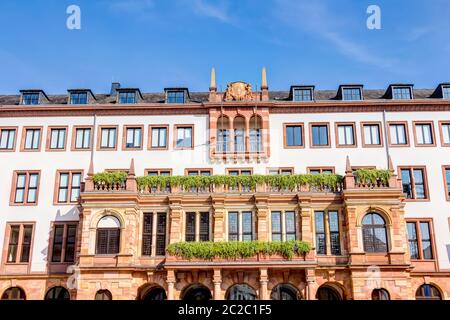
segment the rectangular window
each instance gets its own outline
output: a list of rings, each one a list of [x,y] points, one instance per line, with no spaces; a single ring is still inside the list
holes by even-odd
[[[243,212],[228,212],[228,241],[253,241],[253,213],[250,211],[245,211]]]
[[[316,245],[316,254],[319,255],[325,255],[326,253],[326,246],[325,225],[325,213],[322,211],[319,211],[315,212],[315,223]]]
[[[176,126],[176,148],[179,149],[189,149],[193,148],[193,126]]]
[[[442,88],[443,94],[443,99],[450,99],[450,87],[447,86]]]
[[[281,241],[282,239],[282,233],[281,224],[282,226],[281,217],[281,212],[277,211],[273,211],[275,212],[272,212],[272,217],[271,221],[272,225],[272,241]]]
[[[80,195],[81,185],[82,171],[60,171],[57,178],[58,188],[57,199],[56,203],[76,203]]]
[[[184,91],[168,91],[167,94],[167,103],[174,104],[181,104],[185,103],[185,95]]]
[[[24,93],[22,97],[22,104],[25,105],[38,105],[40,101],[40,94],[38,93]]]
[[[50,145],[47,149],[54,150],[64,150],[66,145],[66,135],[67,129],[65,128],[54,128],[50,129]]]
[[[54,225],[53,236],[53,241],[52,250],[51,261],[57,263],[63,263],[74,262],[75,254],[76,235],[77,229],[77,223],[59,223]]]
[[[296,240],[296,220],[294,211],[272,211],[271,215],[272,229],[272,241],[285,241]]]
[[[125,127],[125,149],[140,149],[142,146],[142,127]]]
[[[227,174],[232,176],[247,175],[252,175],[252,170],[250,169],[227,169]],[[243,192],[250,192],[251,188],[250,186],[246,186],[242,185],[243,186],[238,185],[236,186],[229,186],[229,190],[232,191],[237,191],[239,190]]]
[[[430,123],[414,123],[415,136],[416,140],[416,145],[420,146],[427,145],[434,145],[434,131],[432,125],[434,124]]]
[[[409,144],[406,123],[397,123],[393,124],[389,124],[389,130],[390,144],[393,145],[399,145],[406,146]]]
[[[334,171],[334,167],[308,167],[308,173],[313,174],[333,174],[335,170]]]
[[[143,229],[142,250],[142,255],[145,256],[151,256],[152,254],[152,246],[153,240],[152,242],[153,228],[153,218],[154,214],[152,213],[144,213],[143,218]]]
[[[165,213],[159,213],[157,214],[156,245],[156,255],[158,256],[165,255],[166,245],[166,232],[167,218],[167,214]]]
[[[312,101],[312,90],[310,89],[294,89],[293,92],[293,101]]]
[[[136,103],[136,92],[132,91],[121,91],[123,92],[119,92],[119,103],[122,104],[132,104]]]
[[[85,92],[79,92],[75,93],[75,92],[70,94],[70,104],[75,105],[83,105],[88,103],[88,94]]]
[[[211,176],[212,174],[212,170],[210,169],[186,169],[186,172],[188,176]],[[201,186],[199,187],[193,187],[189,188],[189,192],[211,192],[211,189],[205,186]]]
[[[290,125],[285,125],[285,147],[303,147],[304,145],[303,138],[304,132],[303,128],[303,124],[288,124]]]
[[[269,168],[268,170],[268,174],[271,175],[292,175],[294,170],[292,169],[294,168]]]
[[[116,148],[117,128],[101,128],[101,141],[100,148],[103,149],[114,149]]]
[[[359,88],[343,88],[343,100],[347,101],[356,100],[362,100],[361,89]]]
[[[434,257],[432,244],[431,227],[431,221],[413,220],[408,220],[407,223],[408,240],[411,259],[420,260],[432,260]]]
[[[185,235],[185,241],[189,242],[198,241],[209,241],[210,237],[209,226],[209,212],[191,212],[186,214]]]
[[[172,171],[169,169],[149,169],[145,171],[148,176],[170,176],[172,175]],[[152,193],[161,192],[170,192],[171,189],[169,183],[166,187],[161,189],[160,187],[156,186],[151,187],[149,191]]]
[[[9,226],[9,237],[8,244],[7,263],[29,263],[32,244],[33,234],[33,224],[14,224]]]
[[[393,92],[393,99],[404,100],[408,99],[408,100],[412,98],[411,95],[411,88],[409,87],[394,87],[392,88]]]
[[[329,146],[329,135],[328,124],[320,124],[315,125],[311,125],[311,139],[312,147],[325,147]]]
[[[91,128],[76,128],[75,131],[75,141],[74,148],[72,149],[79,150],[89,150],[91,147]]]
[[[428,199],[428,189],[426,183],[426,179],[425,168],[419,167],[402,167],[400,169],[403,188],[403,192],[404,192],[407,199],[412,199],[421,200]]]
[[[380,146],[382,145],[381,134],[381,125],[378,123],[364,123],[366,124],[362,124],[363,129],[362,132],[363,138],[363,142],[364,146]]]
[[[324,255],[328,254],[335,255],[341,255],[340,234],[339,219],[339,215],[338,211],[316,211],[315,214],[316,242],[316,253],[319,255]]]
[[[447,123],[441,122],[441,133],[442,145],[447,146],[449,146],[450,144],[450,123]]]
[[[167,146],[168,136],[167,134],[168,130],[168,126],[160,127],[155,127],[151,126],[150,128],[151,134],[150,139],[151,143],[150,145],[150,149],[167,149],[168,144]]]
[[[444,179],[445,188],[446,198],[449,202],[450,200],[450,166],[445,166],[443,167]]]
[[[37,204],[38,189],[39,181],[39,172],[14,172],[14,181],[15,181],[13,197],[13,204]]]
[[[338,136],[337,137],[337,145],[340,146],[356,146],[355,125],[353,124],[336,124]]]
[[[14,150],[15,148],[16,134],[16,129],[10,128],[0,128],[0,150]]]
[[[26,129],[25,130],[25,142],[24,140],[23,150],[38,150],[40,149],[41,129],[35,128],[28,128]]]

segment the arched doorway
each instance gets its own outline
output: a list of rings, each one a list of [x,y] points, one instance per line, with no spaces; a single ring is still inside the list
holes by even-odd
[[[321,300],[331,300],[333,301],[342,300],[342,297],[340,293],[334,288],[328,285],[322,285],[317,291],[316,295],[316,299]]]
[[[374,289],[372,292],[372,300],[390,300],[390,296],[387,290],[381,288],[379,289]]]
[[[59,286],[55,286],[48,290],[45,296],[45,300],[70,300],[70,295],[67,289],[63,287]]]
[[[423,284],[417,289],[415,297],[416,297],[416,300],[442,300],[442,297],[440,292],[438,288],[433,285],[429,284]]]
[[[112,300],[112,295],[110,291],[108,290],[98,290],[95,296],[95,300]]]
[[[207,301],[212,299],[211,291],[206,286],[199,284],[194,284],[185,289],[183,295],[182,294],[182,299],[186,301]]]
[[[255,291],[253,288],[246,284],[235,284],[229,288],[226,294],[226,299],[229,300],[256,300],[257,296]]]
[[[287,284],[279,284],[272,289],[271,298],[271,300],[300,300],[301,298],[299,292],[293,285]]]
[[[26,296],[24,290],[18,287],[12,287],[8,289],[2,294],[1,300],[26,300]]]
[[[149,288],[142,294],[142,300],[154,301],[165,300],[167,299],[166,293],[164,289],[162,287],[158,286],[153,286]]]

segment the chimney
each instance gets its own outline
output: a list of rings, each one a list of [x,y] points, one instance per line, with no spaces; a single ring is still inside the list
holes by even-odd
[[[113,82],[111,85],[111,89],[110,94],[112,95],[116,95],[117,91],[118,88],[119,90],[121,86],[119,82]]]

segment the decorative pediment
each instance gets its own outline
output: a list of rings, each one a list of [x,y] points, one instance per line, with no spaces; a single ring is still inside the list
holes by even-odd
[[[232,82],[227,85],[227,89],[225,95],[225,101],[249,101],[253,100],[252,87],[250,84],[240,81],[236,81],[238,82]]]

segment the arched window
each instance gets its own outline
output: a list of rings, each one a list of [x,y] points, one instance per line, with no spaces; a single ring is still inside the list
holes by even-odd
[[[387,252],[387,236],[385,220],[377,213],[369,213],[363,218],[362,223],[363,238],[364,250],[366,252],[372,253],[383,252]]]
[[[106,290],[101,290],[97,291],[95,296],[95,300],[112,300],[112,295],[110,291]]]
[[[374,289],[372,292],[372,300],[390,300],[390,296],[387,290],[380,288],[382,289]]]
[[[254,289],[248,285],[246,284],[235,284],[228,289],[227,294],[227,300],[256,300],[256,293]]]
[[[147,290],[144,294],[142,300],[166,300],[167,298],[165,290],[162,287],[156,286]]]
[[[273,300],[300,300],[299,294],[297,289],[291,285],[289,284],[280,284],[278,285],[272,289],[271,298]]]
[[[223,115],[218,118],[217,123],[217,140],[216,151],[219,153],[225,153],[229,151],[229,118]]]
[[[96,254],[118,254],[120,250],[120,230],[121,226],[120,222],[116,217],[112,216],[105,216],[98,222],[97,229],[96,250]]]
[[[1,298],[1,300],[26,300],[26,296],[24,291],[21,288],[17,287],[11,287],[4,292]]]
[[[204,301],[211,300],[212,298],[211,291],[206,287],[200,284],[190,285],[187,289],[184,290],[183,299],[183,300],[190,301]]]
[[[342,299],[339,293],[334,289],[328,286],[322,286],[317,290],[316,297],[319,300],[331,300],[333,301],[342,300]]]
[[[416,292],[416,299],[419,300],[441,300],[442,298],[440,292],[435,286],[428,284],[424,284],[418,288]]]
[[[246,151],[245,144],[245,119],[241,116],[237,116],[234,120],[234,151],[240,153],[240,152],[244,152]]]
[[[261,152],[262,152],[263,148],[262,141],[262,121],[260,116],[255,115],[250,118],[249,127],[250,125],[250,152],[256,153]]]
[[[70,295],[67,289],[63,287],[59,286],[55,286],[57,287],[52,287],[52,288],[48,290],[45,296],[45,300],[70,300]]]

